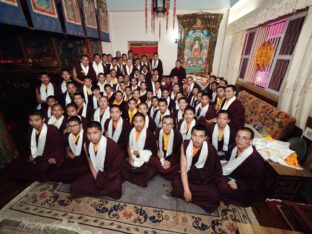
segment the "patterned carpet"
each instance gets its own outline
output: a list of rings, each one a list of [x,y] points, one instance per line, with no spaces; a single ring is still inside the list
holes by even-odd
[[[140,188],[129,183],[123,184],[123,192],[127,191],[126,195],[117,201],[106,198],[92,198],[90,197],[72,200],[68,191],[68,185],[58,184],[53,182],[41,183],[36,182],[31,185],[4,207],[0,212],[0,233],[198,233],[235,233],[236,229],[236,222],[258,224],[251,208],[242,208],[234,206],[227,207],[222,204],[216,211],[211,214],[207,214],[201,209],[194,205],[187,205],[182,199],[178,199],[170,196],[170,185],[160,177],[156,177],[149,185],[148,188]],[[156,192],[154,188],[160,188]]]

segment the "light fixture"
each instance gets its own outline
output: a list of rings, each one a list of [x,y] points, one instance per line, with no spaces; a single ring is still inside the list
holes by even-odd
[[[156,14],[163,13],[161,14],[165,14],[167,10],[166,9],[166,0],[154,0],[153,3],[153,9]]]

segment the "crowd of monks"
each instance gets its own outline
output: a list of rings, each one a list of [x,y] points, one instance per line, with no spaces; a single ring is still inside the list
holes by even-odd
[[[150,61],[145,55],[140,59],[130,51],[126,54],[122,54],[118,51],[115,56],[104,54],[95,54],[92,62],[87,55],[82,55],[79,63],[74,66],[72,71],[62,70],[58,82],[52,83],[48,74],[44,73],[40,74],[40,83],[35,91],[38,107],[28,115],[29,128],[27,152],[9,164],[6,171],[8,176],[17,180],[38,181],[54,180],[70,184],[72,199],[85,196],[108,196],[118,200],[122,195],[122,183],[127,181],[142,187],[148,187],[148,181],[158,174],[173,183],[172,195],[201,206],[208,213],[216,209],[221,201],[238,205],[247,206],[257,199],[263,184],[265,166],[264,161],[252,145],[254,134],[251,129],[244,127],[244,107],[236,97],[236,89],[222,78],[213,76],[203,77],[201,82],[197,83],[191,76],[187,77],[179,59],[168,77],[163,76],[162,62],[156,53]]]

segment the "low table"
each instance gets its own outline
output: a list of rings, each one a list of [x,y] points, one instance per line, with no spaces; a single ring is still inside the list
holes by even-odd
[[[287,200],[293,200],[297,195],[303,183],[304,182],[312,179],[312,174],[309,170],[305,169],[301,170],[297,170],[289,167],[283,166],[277,163],[276,163],[269,160],[266,162],[267,166],[267,176],[265,181],[266,189],[266,196],[269,198],[277,198]]]

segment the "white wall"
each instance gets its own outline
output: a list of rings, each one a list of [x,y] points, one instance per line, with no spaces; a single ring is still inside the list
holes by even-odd
[[[169,74],[174,65],[177,58],[178,46],[175,41],[178,37],[178,25],[177,18],[175,29],[173,29],[173,13],[171,9],[169,16],[168,30],[166,33],[165,22],[165,18],[161,19],[162,24],[161,27],[161,37],[159,40],[158,31],[159,26],[157,18],[156,20],[156,27],[155,32],[151,32],[151,25],[150,18],[151,20],[150,10],[148,13],[148,32],[145,31],[145,11],[131,12],[109,12],[109,26],[111,43],[102,43],[104,53],[114,53],[118,50],[125,54],[128,50],[128,41],[158,41],[158,51],[160,59],[163,61],[164,75]],[[220,13],[224,14],[220,27],[215,53],[213,68],[213,73],[217,74],[221,60],[221,52],[223,47],[224,35],[227,24],[228,10],[225,9],[221,10],[209,10],[210,13]],[[182,14],[188,14],[197,12],[199,11],[177,11],[177,15]]]

